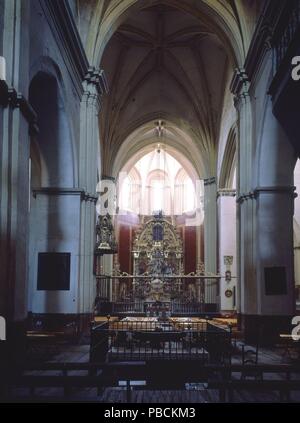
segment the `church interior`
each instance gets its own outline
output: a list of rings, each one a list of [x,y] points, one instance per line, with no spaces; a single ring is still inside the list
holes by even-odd
[[[61,400],[112,403],[300,402],[300,198],[300,144],[298,126],[300,115],[300,0],[0,0],[0,269],[0,402],[56,402]]]

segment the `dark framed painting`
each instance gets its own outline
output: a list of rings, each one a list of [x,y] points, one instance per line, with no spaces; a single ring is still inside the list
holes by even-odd
[[[51,291],[65,291],[70,290],[70,273],[71,253],[49,253],[44,252],[38,254],[38,263],[37,286],[37,290],[40,291],[44,290]]]

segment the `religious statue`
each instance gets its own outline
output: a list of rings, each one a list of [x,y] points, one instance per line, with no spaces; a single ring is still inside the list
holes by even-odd
[[[149,265],[150,273],[154,275],[158,275],[163,273],[164,267],[164,262],[162,258],[160,257],[154,257],[151,261]]]
[[[117,250],[117,246],[115,238],[114,229],[112,222],[111,216],[107,213],[105,216],[99,215],[96,227],[96,243],[95,254],[114,254]]]
[[[119,294],[119,298],[121,301],[125,300],[127,291],[126,283],[122,283],[120,287]]]
[[[196,300],[196,289],[194,284],[192,283],[191,282],[188,286],[188,296],[190,301],[192,302]]]

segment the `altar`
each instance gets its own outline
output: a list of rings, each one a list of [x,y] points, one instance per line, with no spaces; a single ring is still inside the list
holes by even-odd
[[[178,283],[174,278],[182,273],[183,265],[183,249],[182,240],[175,226],[160,214],[145,222],[136,233],[133,245],[133,258],[134,278],[133,289],[134,297],[140,299],[144,304],[143,309],[147,316],[155,316],[161,318],[166,318],[170,316],[171,310],[171,301],[180,296],[180,287]]]
[[[145,312],[147,317],[152,317],[154,316],[161,319],[167,319],[171,314],[171,306],[170,301],[165,302],[157,301],[149,302],[151,301],[146,301],[144,302],[144,306]]]
[[[134,234],[132,246],[132,273],[122,272],[117,257],[115,257],[111,274],[97,273],[97,292],[95,302],[95,313],[101,314],[130,315],[141,315],[163,319],[177,315],[203,315],[206,310],[206,299],[209,293],[217,292],[220,276],[216,274],[207,273],[203,263],[197,263],[195,271],[185,274],[184,269],[184,253],[182,237],[177,227],[172,223],[171,219],[159,214],[153,217],[144,216],[141,224]],[[207,304],[209,311],[217,309],[217,302]]]

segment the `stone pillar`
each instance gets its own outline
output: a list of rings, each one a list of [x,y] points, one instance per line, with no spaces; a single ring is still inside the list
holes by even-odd
[[[258,285],[260,286],[260,299],[258,307],[262,314],[269,315],[273,314],[280,315],[293,315],[295,306],[293,293],[294,289],[293,254],[293,221],[294,193],[295,187],[291,186],[274,186],[272,187],[260,187],[255,189],[255,193],[257,213],[256,232],[257,236],[256,240],[257,256],[256,260]],[[277,283],[277,275],[272,273],[272,280],[269,280],[267,273],[273,268],[276,274],[281,275]]]
[[[205,271],[210,273],[217,274],[217,191],[216,178],[212,177],[204,180],[204,257]],[[208,305],[217,303],[217,288],[216,281],[209,279],[206,280],[205,299],[205,303]]]
[[[238,115],[238,121],[237,154],[238,158],[237,165],[237,278],[237,312],[239,317],[248,312],[254,312],[253,306],[256,302],[257,294],[256,287],[253,283],[255,276],[254,254],[253,233],[255,225],[255,221],[253,199],[254,197],[252,187],[252,170],[253,166],[252,161],[253,154],[252,149],[253,142],[252,135],[252,115],[249,91],[250,83],[246,74],[243,69],[237,69],[233,78],[231,85],[231,90],[235,97],[235,104]]]
[[[202,244],[201,235],[201,226],[200,224],[196,226],[196,263],[199,264],[201,263],[201,248]]]
[[[27,314],[27,294],[28,224],[29,178],[29,131],[33,131],[36,127],[36,116],[23,94],[26,90],[28,83],[26,68],[28,61],[28,29],[25,25],[21,25],[22,20],[27,21],[29,12],[29,5],[17,0],[12,0],[1,5],[5,26],[0,28],[2,44],[0,48],[6,70],[4,79],[0,81],[0,184],[0,206],[1,210],[0,229],[1,234],[0,247],[0,265],[1,269],[0,286],[0,315],[6,316],[9,329],[11,323],[22,324]]]
[[[49,315],[61,314],[62,315],[74,315],[78,313],[78,294],[79,290],[78,281],[80,237],[81,207],[81,199],[84,195],[81,189],[73,188],[46,187],[33,189],[33,196],[31,197],[30,226],[31,231],[30,236],[30,254],[28,268],[30,288],[29,290],[28,309],[35,314],[45,315],[39,317],[47,319]],[[38,260],[40,252],[70,253],[70,280],[69,289],[63,290],[52,290],[38,289],[37,283],[38,279]]]
[[[273,106],[270,98],[267,98],[264,121],[261,136],[260,154],[258,158],[257,168],[259,169],[257,178],[253,191],[255,212],[254,251],[256,252],[254,265],[255,271],[254,285],[256,285],[257,296],[254,304],[251,304],[251,310],[255,310],[254,316],[246,309],[245,324],[249,337],[257,331],[258,321],[262,333],[260,339],[278,343],[278,333],[291,331],[291,321],[295,311],[295,294],[293,245],[294,179],[295,152],[284,131],[273,113]]]
[[[27,265],[28,253],[27,249],[28,237],[28,212],[29,190],[29,148],[28,123],[21,110],[18,102],[10,101],[8,105],[3,111],[3,135],[1,139],[1,185],[0,193],[1,213],[0,229],[1,233],[1,256],[0,260],[1,274],[0,314],[4,315],[13,320],[20,321],[25,320],[27,313]]]
[[[93,272],[95,239],[96,214],[95,204],[97,200],[96,190],[97,180],[99,145],[99,130],[98,117],[100,106],[101,95],[106,91],[106,84],[103,72],[91,68],[83,83],[84,91],[81,103],[80,118],[80,138],[79,161],[79,186],[83,189],[85,193],[82,198],[81,209],[80,253],[79,258],[79,284],[80,290],[79,313],[89,315],[92,311],[96,293],[96,284]]]
[[[230,271],[231,275],[231,280],[227,280],[223,277],[220,282],[220,306],[221,310],[235,310],[237,301],[236,290],[236,264],[237,260],[236,255],[236,202],[235,197],[236,193],[235,190],[223,189],[218,191],[218,236],[219,258],[219,273],[224,277],[227,271]],[[231,298],[225,295],[226,291],[232,292]]]
[[[240,280],[240,310],[241,322],[247,342],[277,342],[280,331],[288,331],[294,311],[293,240],[292,220],[293,214],[293,172],[295,161],[295,154],[284,132],[273,114],[271,98],[266,97],[260,136],[258,140],[254,140],[251,101],[249,90],[250,85],[246,73],[237,69],[230,88],[235,95],[235,103],[238,111],[239,119],[237,192],[238,224],[237,240],[239,253],[238,262],[238,276]]]
[[[0,2],[0,50],[6,70],[0,81],[0,223],[0,315],[6,318],[6,342],[0,342],[0,361],[5,365],[5,369],[9,371],[11,365],[15,370],[15,362],[21,363],[25,356],[25,320],[27,316],[27,294],[28,276],[27,272],[28,250],[29,162],[29,132],[36,128],[36,116],[25,97],[28,85],[28,78],[29,36],[29,27],[21,22],[28,22],[30,3],[18,0]]]

